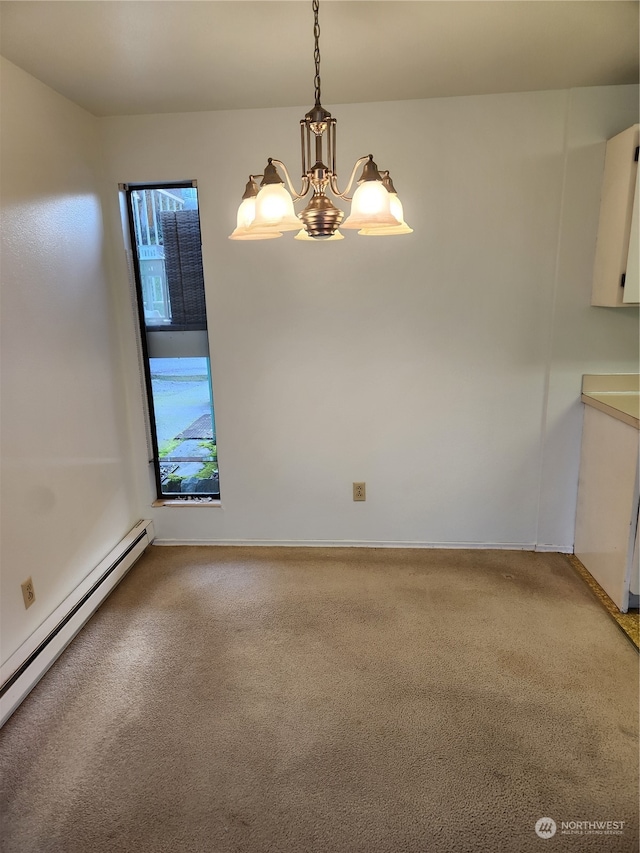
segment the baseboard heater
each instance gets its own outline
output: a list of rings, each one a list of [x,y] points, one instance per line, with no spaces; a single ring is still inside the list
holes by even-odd
[[[87,622],[100,605],[127,573],[154,538],[153,523],[148,520],[141,520],[55,610],[44,622],[16,651],[0,669],[0,728]]]

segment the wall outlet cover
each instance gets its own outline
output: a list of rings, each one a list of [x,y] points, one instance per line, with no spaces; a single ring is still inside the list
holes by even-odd
[[[366,484],[363,482],[353,482],[353,501],[366,501]]]
[[[35,592],[33,582],[30,576],[26,581],[21,584],[22,591],[25,609],[28,609],[35,601]]]

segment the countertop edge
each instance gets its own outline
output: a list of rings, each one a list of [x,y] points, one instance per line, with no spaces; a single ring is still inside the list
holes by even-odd
[[[624,412],[590,396],[588,393],[582,393],[581,398],[582,402],[607,414],[623,422],[636,429],[640,429],[640,419]]]

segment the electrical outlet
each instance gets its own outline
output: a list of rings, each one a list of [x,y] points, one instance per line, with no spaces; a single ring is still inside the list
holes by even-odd
[[[355,483],[354,481],[353,486],[353,501],[366,501],[366,484],[363,482]]]
[[[34,603],[35,599],[35,592],[33,582],[30,576],[26,581],[21,584],[22,591],[25,609],[27,609]]]

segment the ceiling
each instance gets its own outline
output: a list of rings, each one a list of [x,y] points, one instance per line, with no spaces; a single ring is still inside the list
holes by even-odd
[[[313,102],[313,18],[309,0],[58,0],[6,0],[0,3],[0,53],[62,94],[98,116],[285,106],[310,106]],[[621,0],[409,0],[324,0],[320,3],[322,100],[328,108],[333,104],[538,90],[638,82],[638,3]]]

